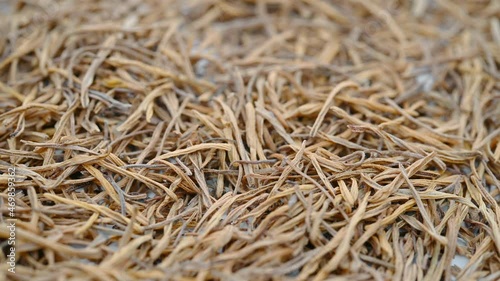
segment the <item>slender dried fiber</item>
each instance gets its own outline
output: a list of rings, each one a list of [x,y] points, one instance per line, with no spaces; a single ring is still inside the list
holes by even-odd
[[[0,2],[0,204],[0,280],[388,280],[500,280],[500,6],[497,0],[468,1],[430,0],[397,1],[257,0],[4,0]],[[10,273],[7,255],[9,251],[8,168],[16,167],[16,273]]]

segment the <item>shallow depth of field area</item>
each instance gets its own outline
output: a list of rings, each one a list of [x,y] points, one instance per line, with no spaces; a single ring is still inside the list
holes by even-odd
[[[81,0],[0,0],[0,280],[251,280],[427,280],[500,280],[500,0],[331,1],[323,0]],[[10,253],[15,251],[15,274],[9,265]],[[7,226],[14,221],[16,226],[14,233]],[[8,243],[15,232],[15,246]]]

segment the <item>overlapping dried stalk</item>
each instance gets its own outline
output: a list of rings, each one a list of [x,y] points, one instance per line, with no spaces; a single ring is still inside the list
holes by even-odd
[[[17,168],[17,273],[9,274],[2,255],[0,269],[3,280],[439,280],[500,280],[500,75],[497,68],[500,62],[500,6],[497,1],[328,1],[314,0],[170,1],[166,0],[54,1],[0,2],[1,20],[0,47],[0,152],[0,183],[6,184],[8,166]],[[7,193],[1,195],[4,226]],[[4,240],[9,234],[2,225],[0,235]]]

